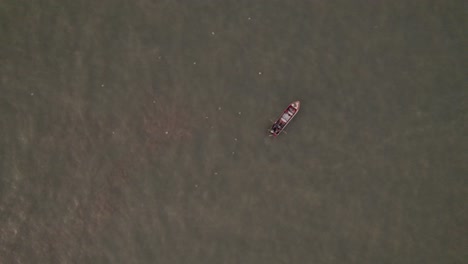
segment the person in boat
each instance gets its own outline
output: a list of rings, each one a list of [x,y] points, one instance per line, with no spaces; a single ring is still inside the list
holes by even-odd
[[[280,128],[278,123],[275,123],[272,127],[271,131],[270,131],[272,134],[277,132]]]

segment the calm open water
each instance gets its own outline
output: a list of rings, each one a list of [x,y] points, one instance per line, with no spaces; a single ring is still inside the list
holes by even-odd
[[[166,1],[162,0],[42,1],[0,0],[0,263],[240,263],[244,264],[305,263],[463,263],[467,258],[467,152],[466,7],[462,1],[246,1]],[[285,133],[274,139],[267,137],[267,129],[289,103],[300,99],[302,108]]]

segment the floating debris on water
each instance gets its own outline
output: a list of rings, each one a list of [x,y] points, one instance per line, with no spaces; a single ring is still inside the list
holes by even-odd
[[[241,115],[241,112],[238,112],[238,115]]]
[[[257,73],[260,75],[263,73],[261,71]]]
[[[102,84],[101,83],[101,87],[104,87],[106,85]]]
[[[214,175],[218,175],[218,172],[214,172]]]
[[[248,17],[248,20],[251,20],[251,17]]]
[[[205,116],[205,119],[208,119],[208,116]]]
[[[221,110],[223,108],[219,107],[218,106],[218,110]]]
[[[234,138],[235,141],[237,141],[237,138]]]
[[[196,61],[194,61],[193,64],[196,65]]]
[[[30,93],[31,96],[35,96],[34,95],[33,91],[32,93]]]
[[[165,133],[167,136],[168,132],[168,131],[166,131]]]
[[[215,35],[215,32],[211,32],[212,35]]]

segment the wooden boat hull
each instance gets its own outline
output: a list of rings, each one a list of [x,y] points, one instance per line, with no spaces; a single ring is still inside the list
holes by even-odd
[[[275,137],[279,135],[286,127],[292,120],[297,114],[300,108],[300,101],[296,101],[294,102],[293,102],[289,105],[288,106],[274,123],[269,132],[270,134],[271,135]]]

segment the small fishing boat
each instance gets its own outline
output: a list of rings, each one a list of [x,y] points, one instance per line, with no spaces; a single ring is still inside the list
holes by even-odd
[[[274,123],[269,132],[270,134],[271,135],[275,137],[278,136],[291,121],[298,112],[300,107],[300,102],[298,101],[294,101],[296,102],[291,103],[283,112],[279,118]]]

